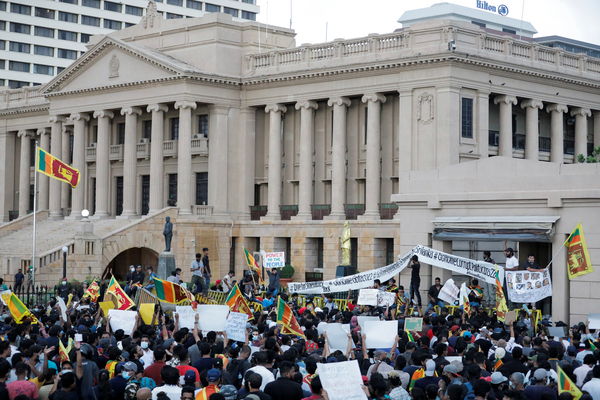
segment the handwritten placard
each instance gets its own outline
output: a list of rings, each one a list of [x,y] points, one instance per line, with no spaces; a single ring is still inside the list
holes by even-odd
[[[268,252],[264,253],[263,260],[263,266],[268,269],[275,268],[283,268],[285,265],[285,252]]]
[[[230,312],[227,318],[226,329],[227,337],[232,340],[244,342],[246,338],[246,326],[248,318],[248,315],[244,313]]]
[[[415,317],[413,318],[407,318],[405,319],[404,328],[405,331],[415,331],[419,332],[422,331],[423,323],[423,318],[419,318]]]
[[[367,397],[362,389],[362,380],[360,370],[356,359],[351,361],[340,362],[325,364],[317,363],[317,373],[320,378],[323,388],[326,390],[329,400],[366,400]]]
[[[359,305],[365,305],[376,306],[378,302],[378,296],[379,290],[377,289],[360,289],[358,298],[357,303]]]

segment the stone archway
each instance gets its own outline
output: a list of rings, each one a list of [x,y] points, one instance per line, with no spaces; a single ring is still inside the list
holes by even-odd
[[[158,263],[158,253],[152,249],[145,247],[133,247],[123,251],[113,258],[107,266],[102,277],[110,277],[110,274],[114,275],[118,280],[125,280],[130,265],[134,265],[151,266],[156,267]]]

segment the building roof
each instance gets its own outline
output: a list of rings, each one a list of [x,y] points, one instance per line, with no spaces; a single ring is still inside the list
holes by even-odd
[[[429,7],[405,11],[397,21],[404,25],[434,18],[456,18],[456,17],[495,24],[533,35],[538,32],[531,23],[517,19],[499,15],[491,12],[450,3],[444,2],[437,3]]]
[[[534,41],[541,44],[558,43],[564,43],[584,48],[589,49],[600,51],[600,45],[568,38],[562,36],[556,35],[550,35],[552,36],[547,36],[535,38]]]

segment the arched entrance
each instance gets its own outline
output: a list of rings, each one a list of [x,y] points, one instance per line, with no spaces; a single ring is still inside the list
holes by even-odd
[[[158,253],[151,249],[146,247],[133,247],[135,248],[130,248],[120,253],[115,257],[111,261],[104,272],[103,277],[109,277],[111,273],[119,280],[124,280],[130,266],[133,265],[151,266],[155,268],[155,271],[158,264]]]

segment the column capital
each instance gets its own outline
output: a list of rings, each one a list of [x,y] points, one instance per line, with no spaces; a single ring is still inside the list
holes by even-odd
[[[63,134],[70,134],[73,130],[73,129],[72,125],[63,124],[62,131]]]
[[[314,110],[318,109],[318,105],[315,101],[309,100],[304,100],[296,102],[295,107],[296,110],[306,109],[310,109]]]
[[[571,109],[570,115],[574,117],[577,116],[590,117],[591,115],[591,110],[588,108],[578,107]]]
[[[351,101],[348,97],[342,96],[338,96],[340,97],[335,97],[329,98],[327,103],[330,107],[335,105],[340,106],[344,106],[348,107],[351,105]]]
[[[36,131],[36,135],[42,136],[45,135],[49,134],[47,128],[38,128]]]
[[[123,107],[120,111],[120,115],[130,115],[134,114],[140,116],[142,113],[142,109],[139,107]]]
[[[181,109],[190,108],[191,110],[195,110],[197,107],[197,103],[193,101],[183,100],[175,102],[174,107],[176,109]]]
[[[32,135],[30,131],[28,130],[19,130],[17,133],[17,137],[22,138],[32,137]]]
[[[273,104],[271,104],[266,106],[265,109],[265,113],[277,112],[284,113],[287,111],[287,107],[281,104],[277,103]]]
[[[62,115],[53,115],[49,117],[49,123],[61,123],[65,121],[65,117]]]
[[[106,110],[97,110],[99,111],[94,111],[93,116],[95,118],[106,118],[111,119],[114,117],[114,113],[110,111]]]
[[[568,107],[565,105],[556,103],[552,103],[554,104],[551,104],[546,107],[546,111],[549,113],[553,112],[564,113],[568,112]]]
[[[379,93],[372,93],[370,94],[366,94],[362,96],[361,100],[363,103],[372,102],[378,102],[382,103],[382,104],[386,102],[386,98],[383,94]]]
[[[86,121],[86,122],[90,120],[90,117],[88,113],[73,113],[69,115],[69,120],[73,121],[73,122],[82,120]]]
[[[164,104],[159,103],[155,104],[152,104],[147,106],[147,112],[166,112],[168,111],[168,107]]]
[[[544,108],[543,103],[542,101],[535,99],[528,99],[521,102],[521,107],[522,109],[531,108],[536,108],[541,110]]]
[[[507,95],[499,95],[494,97],[494,104],[498,104],[502,103],[516,105],[517,103],[517,99],[515,96]]]

